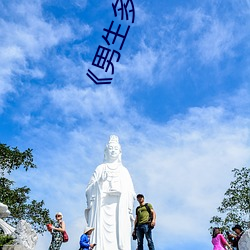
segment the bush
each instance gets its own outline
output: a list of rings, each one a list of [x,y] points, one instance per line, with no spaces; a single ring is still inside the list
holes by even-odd
[[[12,236],[8,235],[0,234],[0,247],[2,247],[4,245],[12,245],[14,242],[14,238]]]

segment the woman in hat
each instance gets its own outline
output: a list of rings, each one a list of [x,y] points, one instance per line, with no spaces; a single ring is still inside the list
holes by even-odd
[[[96,244],[90,244],[90,236],[92,232],[95,229],[92,227],[86,227],[83,234],[80,238],[80,250],[87,250],[92,249],[94,248]]]
[[[52,235],[52,238],[51,243],[49,249],[50,250],[60,250],[61,244],[62,246],[63,238],[63,234],[62,234],[65,230],[66,229],[65,224],[66,223],[62,220],[63,216],[61,212],[57,212],[55,216],[56,220],[56,222],[54,226],[53,225],[50,227],[50,231]]]
[[[224,250],[226,249],[225,246],[229,247],[227,248],[231,250],[232,250],[232,248],[228,243],[221,232],[220,228],[216,227],[214,229],[213,227],[212,243],[214,246],[213,250]]]

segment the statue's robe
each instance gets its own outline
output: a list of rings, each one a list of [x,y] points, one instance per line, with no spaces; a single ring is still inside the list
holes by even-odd
[[[133,222],[133,206],[135,198],[135,193],[131,177],[127,169],[120,163],[117,164],[115,170],[113,167],[109,169],[109,164],[107,163],[98,166],[92,176],[86,190],[87,208],[85,211],[85,215],[88,226],[95,228],[91,236],[91,243],[97,243],[95,250],[131,250],[131,229]]]

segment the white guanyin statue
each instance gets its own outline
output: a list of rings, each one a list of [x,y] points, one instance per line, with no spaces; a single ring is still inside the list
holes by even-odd
[[[118,137],[112,134],[108,143],[106,146],[104,153],[104,163],[98,166],[95,170],[86,189],[87,208],[85,211],[85,215],[88,226],[96,228],[91,235],[91,242],[96,244],[95,250],[131,250],[131,229],[134,221],[133,214],[133,206],[135,198],[136,197],[132,180],[128,171],[123,165],[121,159],[121,148]]]

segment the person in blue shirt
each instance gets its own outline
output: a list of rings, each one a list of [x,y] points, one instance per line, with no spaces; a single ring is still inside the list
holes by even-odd
[[[80,249],[78,250],[92,250],[95,246],[97,244],[93,243],[95,244],[90,244],[90,236],[92,232],[95,229],[92,227],[86,227],[84,231],[84,232],[80,238]]]

